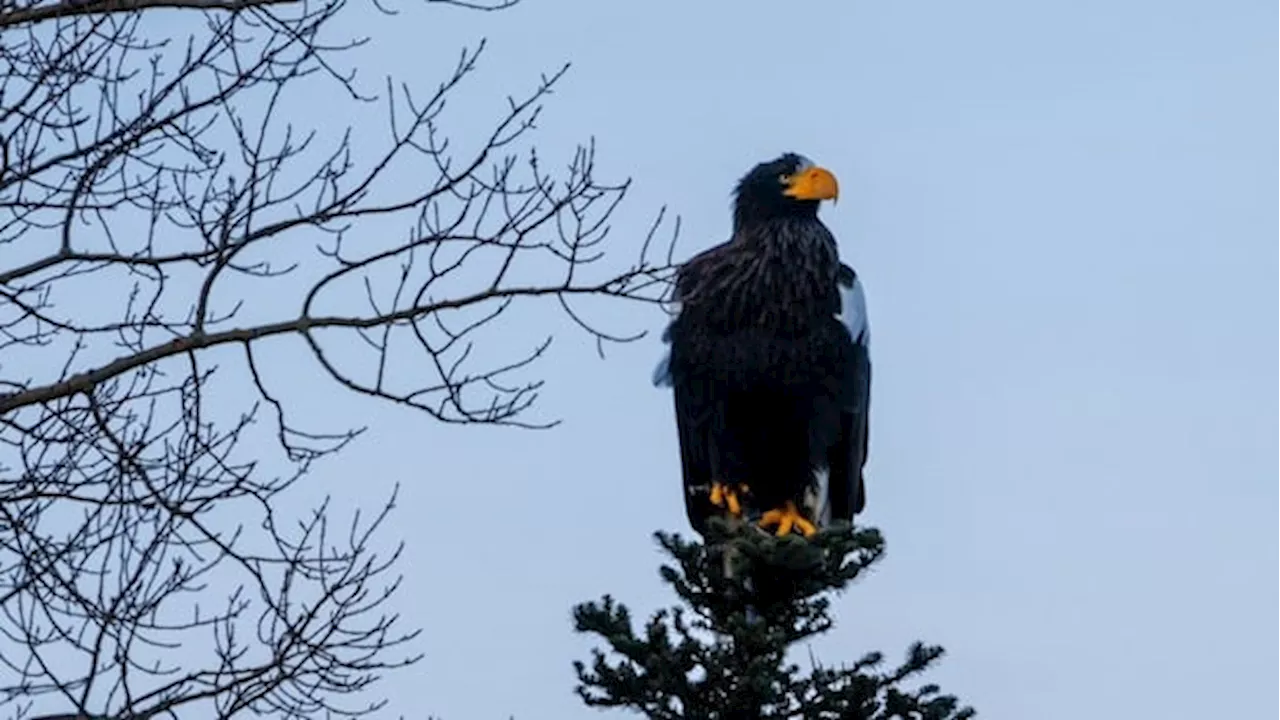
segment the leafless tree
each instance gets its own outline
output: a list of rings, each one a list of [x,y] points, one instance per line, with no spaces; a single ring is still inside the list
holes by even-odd
[[[281,498],[323,458],[351,443],[361,428],[321,429],[299,421],[280,382],[312,372],[316,388],[343,389],[415,408],[442,422],[541,426],[547,419],[528,416],[540,386],[531,367],[548,346],[544,340],[511,358],[497,338],[529,304],[550,303],[565,313],[527,317],[570,320],[597,342],[629,340],[590,322],[592,300],[656,301],[669,285],[670,247],[653,247],[664,221],[611,236],[609,219],[628,187],[596,180],[591,146],[579,148],[567,162],[544,163],[531,144],[541,102],[564,71],[538,78],[489,125],[446,140],[446,99],[467,88],[484,45],[464,51],[436,88],[380,80],[370,89],[355,81],[349,59],[364,40],[341,37],[349,14],[391,10],[339,0],[0,0],[0,642],[0,704],[4,717],[110,718],[358,715],[383,706],[372,685],[385,671],[415,662],[412,631],[389,610],[398,548],[373,540],[395,497],[370,516],[337,517],[324,505],[303,512]],[[299,110],[307,96],[378,119],[347,128]],[[292,347],[310,359],[284,368],[274,358]]]

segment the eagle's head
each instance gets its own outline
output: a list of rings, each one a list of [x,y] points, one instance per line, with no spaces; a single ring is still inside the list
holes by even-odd
[[[736,189],[735,208],[735,219],[738,224],[788,217],[815,217],[821,200],[837,200],[838,186],[835,175],[797,153],[786,153],[773,160],[758,164],[740,180]]]

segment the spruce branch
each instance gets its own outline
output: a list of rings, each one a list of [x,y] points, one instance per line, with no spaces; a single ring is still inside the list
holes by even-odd
[[[657,611],[638,632],[627,607],[610,596],[574,608],[575,630],[601,637],[609,651],[594,649],[590,663],[575,662],[578,695],[588,706],[629,708],[656,720],[894,720],[966,720],[976,713],[930,683],[912,690],[905,687],[942,657],[943,648],[915,643],[900,666],[886,670],[882,653],[868,653],[850,665],[834,668],[817,664],[807,673],[786,657],[795,644],[832,629],[831,599],[884,555],[884,541],[877,529],[834,526],[807,540],[793,536],[777,538],[748,526],[712,519],[706,543],[685,540],[677,534],[656,533],[657,542],[676,563],[661,566],[660,575],[682,604]]]

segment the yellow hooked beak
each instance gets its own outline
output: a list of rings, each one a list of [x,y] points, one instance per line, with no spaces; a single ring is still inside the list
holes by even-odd
[[[838,201],[838,184],[834,175],[824,168],[814,166],[801,171],[785,180],[787,187],[783,190],[783,194],[798,200],[827,200]]]

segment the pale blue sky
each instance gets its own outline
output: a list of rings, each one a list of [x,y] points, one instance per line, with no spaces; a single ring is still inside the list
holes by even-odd
[[[636,182],[614,232],[638,234],[662,203],[684,218],[680,258],[727,237],[730,186],[753,164],[784,151],[802,152],[837,173],[842,201],[822,214],[866,284],[875,341],[868,521],[887,533],[888,559],[837,605],[840,627],[813,645],[818,657],[833,664],[879,648],[895,658],[916,638],[945,645],[950,654],[930,677],[993,720],[1265,718],[1275,716],[1277,609],[1276,5],[1263,2],[827,2],[641,3],[529,0],[506,13],[480,15],[404,3],[398,19],[353,5],[346,20],[376,39],[362,54],[361,73],[375,83],[387,71],[427,89],[444,76],[461,45],[488,36],[490,51],[445,124],[460,134],[565,60],[575,64],[541,119],[540,142],[552,153],[595,135],[603,174]],[[569,608],[610,592],[642,614],[670,600],[657,579],[654,529],[685,529],[670,396],[649,385],[657,338],[614,350],[602,362],[583,336],[566,332],[552,349],[539,416],[566,420],[552,432],[453,428],[336,391],[314,396],[314,410],[371,424],[363,440],[323,469],[315,487],[374,503],[396,477],[406,486],[389,534],[409,543],[400,608],[424,630],[425,661],[384,685],[396,712],[461,720],[596,718],[572,694],[571,660],[586,657],[590,641],[571,634]],[[663,319],[652,307],[613,307],[618,324],[658,331]],[[479,533],[456,514],[479,500],[489,509]]]

